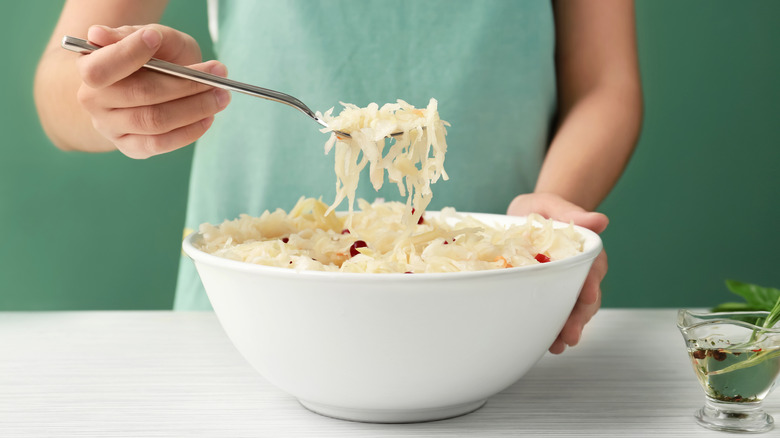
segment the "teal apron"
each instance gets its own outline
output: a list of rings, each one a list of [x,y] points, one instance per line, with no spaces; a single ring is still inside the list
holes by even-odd
[[[516,195],[532,191],[548,144],[556,102],[553,16],[550,1],[485,0],[479,1],[414,0],[372,1],[340,0],[230,0],[210,3],[212,33],[218,58],[227,65],[231,78],[294,95],[315,111],[340,110],[339,101],[364,106],[372,102],[381,104],[402,99],[418,107],[426,106],[431,97],[438,99],[440,117],[453,125],[448,130],[445,169],[451,179],[434,184],[430,211],[449,205],[460,211],[503,213]],[[325,156],[323,148],[328,136],[318,131],[319,125],[291,107],[234,92],[232,102],[195,146],[185,228],[197,230],[201,222],[220,223],[244,213],[255,215],[278,208],[289,210],[301,196],[320,198],[329,205],[335,197],[336,180],[333,153]],[[182,310],[210,309],[209,303],[191,260],[181,259],[174,309]],[[387,184],[378,192],[374,191],[366,175],[362,175],[357,198],[403,200],[394,184]]]

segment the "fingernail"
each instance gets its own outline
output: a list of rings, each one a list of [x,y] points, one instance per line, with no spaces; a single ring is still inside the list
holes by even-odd
[[[214,120],[214,116],[211,116],[201,120],[200,122],[203,127],[203,128],[208,129],[212,124]]]
[[[226,107],[230,101],[230,94],[228,91],[221,89],[217,89],[214,91],[218,107],[221,109]]]
[[[210,69],[210,73],[218,76],[225,77],[227,76],[227,69],[225,65],[221,63],[217,63],[213,65],[212,65]]]
[[[144,29],[141,37],[147,46],[151,49],[157,48],[160,44],[162,39],[162,35],[159,31],[152,29]]]

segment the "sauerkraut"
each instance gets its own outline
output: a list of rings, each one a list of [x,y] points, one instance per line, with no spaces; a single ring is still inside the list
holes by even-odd
[[[322,114],[318,114],[329,126],[321,131],[332,133],[325,145],[326,154],[335,147],[336,198],[328,211],[333,211],[346,197],[349,213],[353,211],[356,192],[361,171],[368,165],[370,180],[375,190],[379,190],[383,185],[386,171],[388,181],[397,185],[401,196],[407,196],[408,209],[403,218],[404,223],[411,224],[417,221],[424,213],[432,197],[431,184],[441,179],[449,179],[443,166],[447,147],[445,136],[447,123],[439,118],[437,100],[431,99],[426,109],[418,109],[402,100],[379,107],[375,102],[363,108],[343,102],[344,109],[336,117],[332,116],[333,108]],[[350,138],[340,137],[335,131],[350,133]]]
[[[215,255],[243,262],[300,270],[382,273],[436,273],[500,269],[542,263],[565,258],[582,252],[584,238],[571,226],[556,229],[551,221],[532,214],[524,225],[500,226],[487,224],[449,208],[443,209],[439,214],[426,216],[425,211],[432,197],[431,184],[448,177],[444,169],[446,123],[439,118],[436,99],[431,99],[427,109],[417,109],[402,100],[380,107],[374,103],[363,109],[349,103],[337,117],[331,115],[332,109],[320,116],[327,123],[332,134],[325,146],[326,154],[335,147],[336,199],[329,207],[320,200],[302,197],[289,213],[280,209],[265,212],[259,217],[244,215],[218,225],[202,224],[200,249]],[[389,181],[397,185],[401,196],[407,196],[406,203],[357,200],[359,211],[354,211],[355,196],[360,174],[368,164],[372,186],[378,190],[383,185],[386,172]],[[348,200],[348,213],[336,214],[334,210],[344,199]],[[350,138],[339,137],[335,131],[350,133]]]
[[[433,273],[487,270],[531,265],[565,258],[582,252],[584,238],[571,226],[555,229],[553,222],[538,215],[531,215],[524,225],[499,226],[484,223],[470,216],[461,214],[450,208],[445,208],[436,216],[424,216],[408,230],[401,219],[408,211],[408,206],[400,202],[369,202],[358,200],[359,211],[353,212],[351,225],[347,227],[346,216],[330,212],[326,203],[312,198],[301,198],[289,214],[279,208],[273,212],[266,211],[259,217],[244,215],[218,225],[204,224],[199,228],[203,238],[200,247],[204,251],[222,257],[244,262],[300,270],[382,273]]]

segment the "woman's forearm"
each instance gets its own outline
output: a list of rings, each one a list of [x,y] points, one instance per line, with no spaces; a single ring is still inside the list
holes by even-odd
[[[49,139],[59,148],[65,150],[78,150],[92,152],[97,152],[115,150],[114,145],[93,129],[91,119],[78,102],[77,93],[81,82],[76,67],[74,54],[50,45],[40,61],[36,74],[34,86],[34,96],[40,122]]]
[[[608,194],[620,177],[630,158],[640,131],[642,114],[642,101],[640,87],[636,84],[594,90],[581,97],[564,116],[552,141],[535,187],[535,192],[556,194],[588,210],[594,210]]]
[[[632,153],[640,131],[642,116],[642,96],[637,53],[633,2],[629,0],[559,0],[554,2],[556,25],[556,58],[558,90],[559,123],[537,181],[535,192],[555,194],[587,210],[594,210],[611,190],[623,171]]]

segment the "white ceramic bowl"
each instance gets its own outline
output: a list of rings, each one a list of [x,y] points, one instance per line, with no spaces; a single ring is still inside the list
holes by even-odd
[[[182,249],[193,259],[211,303],[224,330],[240,352],[269,382],[297,398],[306,408],[330,417],[367,422],[414,422],[447,418],[477,410],[489,397],[507,388],[525,374],[542,356],[556,338],[573,307],[590,266],[602,247],[598,234],[578,227],[585,238],[584,252],[570,258],[537,265],[489,271],[434,274],[387,274],[304,272],[245,263],[213,256],[198,249],[199,233],[186,237]],[[524,218],[466,213],[488,223],[523,223]]]

